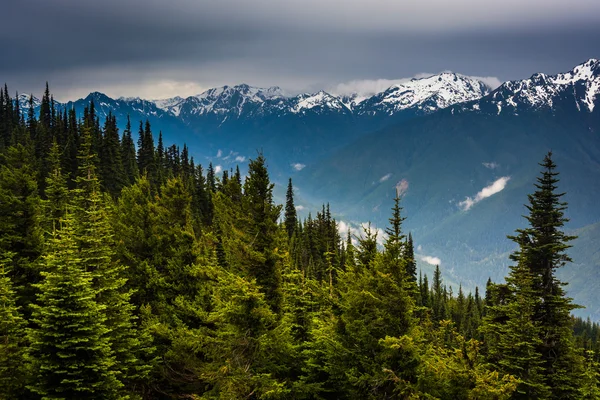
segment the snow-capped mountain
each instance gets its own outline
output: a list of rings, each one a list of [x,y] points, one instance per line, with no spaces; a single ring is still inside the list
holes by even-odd
[[[213,115],[237,119],[250,118],[278,114],[340,113],[344,114],[389,116],[399,112],[411,109],[421,113],[428,113],[458,103],[477,99],[489,93],[490,89],[484,82],[453,73],[443,73],[425,78],[415,79],[400,85],[394,85],[385,91],[368,98],[362,97],[357,94],[338,96],[322,91],[315,93],[306,93],[294,96],[287,96],[279,87],[259,88],[244,84],[231,87],[227,86],[210,89],[198,95],[185,98],[177,97],[152,101],[158,108],[186,121],[201,116]]]
[[[227,86],[210,89],[198,95],[185,98],[177,97],[153,101],[158,108],[171,114],[185,119],[191,116],[198,116],[211,114],[216,115],[239,117],[257,108],[267,101],[272,101],[284,98],[283,93],[279,87],[261,88],[252,87],[246,84],[242,84],[231,87]]]
[[[469,77],[453,73],[443,73],[426,78],[413,79],[408,82],[395,85],[380,93],[358,104],[355,109],[358,115],[391,115],[404,110],[412,109],[419,113],[426,114],[457,104],[478,99],[491,92],[491,88],[483,82]]]
[[[491,113],[507,113],[516,114],[526,111],[542,111],[575,110],[581,112],[593,112],[596,107],[600,92],[600,61],[596,59],[591,59],[576,66],[570,71],[553,75],[548,75],[541,73],[536,73],[528,79],[505,82],[495,90],[487,96],[483,97],[475,103],[457,106],[460,111],[473,110]]]
[[[340,98],[332,95],[324,91],[320,91],[315,94],[303,94],[290,99],[289,100],[289,111],[293,113],[306,113],[310,111],[317,111],[321,113],[326,112],[330,112],[351,113],[351,111]]]
[[[30,94],[26,94],[22,93],[18,95],[19,109],[26,113],[30,106],[30,102],[32,99],[33,103],[34,109],[38,110],[37,109],[41,104],[41,100],[38,98]]]

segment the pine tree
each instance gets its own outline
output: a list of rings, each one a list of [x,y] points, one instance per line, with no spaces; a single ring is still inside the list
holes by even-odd
[[[244,185],[244,202],[243,207],[249,218],[248,235],[253,238],[251,247],[258,257],[252,260],[249,272],[252,277],[256,278],[258,285],[265,292],[267,300],[274,310],[279,310],[281,300],[280,285],[280,273],[277,263],[277,257],[274,251],[275,247],[275,237],[277,230],[277,222],[282,206],[276,206],[273,202],[273,185],[270,181],[264,156],[260,153],[255,160],[250,160],[249,164],[248,177]]]
[[[378,231],[371,229],[371,225],[369,222],[367,226],[362,226],[363,232],[363,237],[357,237],[358,244],[357,249],[357,257],[358,265],[363,268],[366,269],[370,268],[372,263],[375,259],[377,252],[377,241]]]
[[[102,186],[105,190],[114,197],[118,196],[121,190],[127,181],[121,156],[121,145],[118,131],[116,118],[109,112],[105,122],[102,140],[100,148],[100,161],[99,170],[101,178]]]
[[[417,278],[417,266],[414,254],[414,247],[412,235],[410,232],[405,246],[405,252],[404,256],[406,269],[406,276],[414,282],[416,282]]]
[[[447,313],[446,304],[446,295],[444,294],[445,288],[443,285],[443,282],[439,265],[436,265],[433,278],[431,296],[432,320],[437,323],[444,320],[448,317]]]
[[[532,319],[540,324],[540,338],[542,342],[538,348],[542,358],[544,375],[555,399],[575,398],[579,388],[578,375],[581,370],[581,358],[574,352],[572,331],[573,323],[569,313],[577,307],[566,296],[564,288],[565,284],[556,278],[555,271],[571,260],[565,251],[570,247],[569,242],[575,238],[565,234],[561,229],[568,220],[564,215],[567,205],[561,199],[565,193],[557,193],[558,174],[555,170],[556,166],[549,151],[541,164],[542,172],[535,185],[536,191],[529,198],[528,210],[530,214],[526,218],[529,224],[528,228],[517,230],[518,235],[511,237],[520,247],[511,258],[518,263],[522,262],[532,277],[532,296],[537,300]],[[518,267],[511,273],[514,279],[519,279],[518,272],[522,269]]]
[[[41,202],[38,192],[35,169],[32,163],[34,157],[32,149],[19,144],[8,148],[2,156],[2,164],[0,168],[0,222],[0,252],[12,256],[12,261],[6,265],[8,275],[12,281],[18,296],[18,306],[25,307],[35,301],[34,291],[31,285],[39,280],[39,272],[35,264],[42,251]],[[22,309],[25,314],[27,309]]]
[[[132,136],[130,119],[128,114],[126,127],[123,133],[121,144],[121,158],[123,166],[125,181],[127,185],[132,185],[139,176],[139,172],[136,158],[136,154],[134,142]]]
[[[385,250],[386,262],[392,273],[399,282],[405,279],[406,261],[404,258],[405,250],[405,236],[402,232],[402,223],[406,218],[401,216],[400,198],[397,192],[394,201],[394,205],[392,209],[392,215],[389,219],[390,226],[385,230],[387,237],[384,246]]]
[[[117,379],[114,367],[115,361],[110,348],[109,331],[106,327],[105,307],[96,302],[97,291],[93,288],[92,277],[79,256],[71,214],[66,214],[60,231],[55,233],[49,246],[49,252],[42,258],[43,281],[36,286],[39,290],[37,305],[33,306],[32,322],[33,326],[28,333],[30,344],[28,356],[33,366],[33,378],[29,389],[43,398],[88,399],[114,399],[122,385]]]
[[[125,267],[116,260],[113,231],[108,218],[107,204],[111,204],[109,198],[104,198],[100,190],[100,184],[93,161],[90,137],[84,129],[79,158],[80,170],[76,182],[77,186],[73,198],[73,209],[77,211],[75,225],[80,252],[79,257],[93,277],[93,287],[98,293],[96,299],[102,307],[109,336],[111,349],[116,361],[115,368],[121,381],[130,383],[143,381],[151,368],[143,362],[149,359],[152,350],[150,337],[143,331],[136,330],[134,312],[135,308],[130,301],[133,292],[125,287]]]
[[[67,137],[62,159],[62,166],[64,174],[67,176],[67,185],[69,189],[74,189],[74,180],[77,174],[77,158],[79,142],[79,125],[77,119],[76,113],[74,108],[71,108],[68,113],[67,128]]]
[[[60,222],[66,210],[69,199],[66,177],[62,173],[62,169],[60,163],[60,156],[58,144],[54,141],[50,151],[48,164],[50,168],[49,174],[46,178],[46,194],[47,200],[44,201],[44,227],[45,233],[50,234],[56,229],[59,229]]]
[[[208,167],[206,180],[207,184],[207,189],[208,187],[209,192],[214,193],[216,190],[216,182],[215,171],[213,167],[212,162],[210,162]]]
[[[562,193],[557,193],[558,174],[552,158],[552,153],[548,153],[541,164],[542,172],[535,185],[536,191],[529,196],[527,220],[529,227],[517,230],[517,235],[509,237],[520,246],[511,256],[511,260],[516,264],[512,266],[506,285],[488,285],[486,296],[486,322],[482,329],[486,335],[489,360],[505,371],[511,372],[523,382],[519,390],[525,399],[534,396],[538,398],[565,399],[578,398],[581,384],[582,360],[574,348],[573,323],[570,313],[576,307],[566,296],[563,283],[556,278],[555,271],[571,260],[565,251],[570,247],[568,243],[575,238],[566,234],[561,230],[567,220],[564,216],[567,204],[561,201]]]
[[[13,289],[11,280],[7,275],[3,265],[0,265],[0,399],[8,400],[18,398],[23,398],[27,375],[26,364],[24,358],[25,342],[24,331],[26,323],[21,314],[19,308],[16,304],[16,294]],[[1,260],[3,264],[7,260]]]
[[[294,205],[294,196],[292,183],[292,179],[289,178],[288,186],[286,195],[286,199],[284,220],[284,224],[289,238],[291,238],[293,234],[297,224],[297,216],[296,209]]]

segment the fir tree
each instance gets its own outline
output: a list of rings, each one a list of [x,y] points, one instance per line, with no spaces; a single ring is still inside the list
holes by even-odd
[[[414,247],[412,235],[409,231],[408,238],[405,247],[405,251],[404,256],[406,271],[406,276],[414,282],[416,282],[417,278],[417,266],[414,254]]]
[[[297,224],[297,216],[296,209],[294,205],[294,196],[293,191],[292,180],[293,179],[289,178],[288,186],[286,195],[286,199],[284,220],[284,224],[289,238],[291,238],[293,234]]]
[[[130,119],[128,114],[126,127],[123,132],[123,136],[121,142],[121,158],[123,166],[123,171],[126,184],[132,185],[139,176],[139,172],[136,158],[136,154],[134,142],[132,136]]]
[[[2,156],[2,166],[0,166],[0,216],[0,250],[3,254],[11,256],[12,261],[6,265],[8,275],[12,281],[18,296],[18,305],[22,307],[27,306],[34,301],[33,289],[31,285],[39,280],[39,271],[34,263],[41,254],[42,244],[41,213],[41,202],[38,192],[35,169],[32,163],[34,151],[19,144],[9,147]]]
[[[406,262],[404,258],[405,248],[404,244],[405,238],[404,234],[402,232],[402,224],[405,219],[406,218],[401,216],[400,198],[397,192],[394,201],[394,205],[392,209],[392,215],[389,219],[390,226],[385,230],[387,237],[384,244],[385,250],[386,261],[391,271],[398,281],[399,282],[405,278]]]
[[[49,159],[50,172],[46,178],[46,194],[47,200],[44,201],[44,229],[46,233],[51,234],[55,229],[59,229],[59,223],[65,213],[69,199],[66,177],[62,173],[62,169],[60,163],[60,155],[58,145],[55,140],[50,150]]]
[[[99,169],[102,185],[105,190],[114,197],[118,196],[121,190],[127,181],[122,160],[121,145],[119,137],[116,118],[109,112],[105,122],[100,150],[100,162]]]
[[[3,265],[0,265],[0,399],[7,399],[24,398],[24,390],[27,377],[26,363],[24,358],[25,344],[24,330],[26,325],[25,321],[21,315],[19,308],[16,304],[16,294],[12,287],[12,283],[5,271]],[[2,259],[2,264],[7,261]]]
[[[79,257],[94,278],[93,285],[98,294],[96,299],[103,308],[110,341],[111,350],[115,357],[118,376],[122,381],[130,383],[143,381],[148,374],[149,366],[144,364],[144,360],[148,360],[151,351],[150,338],[142,331],[135,330],[134,306],[130,302],[132,291],[125,288],[125,267],[116,260],[113,238],[113,231],[109,222],[106,204],[110,204],[108,199],[103,198],[91,151],[91,142],[88,130],[84,130],[79,158],[80,169],[73,201],[73,208],[77,211],[75,223],[80,252]]]
[[[252,262],[249,273],[256,279],[259,286],[264,290],[267,300],[274,310],[279,310],[281,298],[280,287],[280,274],[277,263],[277,258],[274,252],[275,246],[275,237],[277,230],[277,221],[282,206],[276,206],[273,202],[273,185],[270,181],[263,154],[259,154],[255,160],[250,160],[248,174],[244,187],[244,208],[249,218],[248,234],[252,239],[252,249],[258,256]]]
[[[565,234],[561,229],[568,220],[563,216],[567,204],[561,201],[562,193],[557,193],[558,174],[552,158],[552,153],[548,153],[541,164],[542,172],[535,185],[536,191],[529,196],[527,228],[517,230],[517,235],[509,237],[520,246],[510,257],[515,263],[507,280],[507,286],[495,285],[496,289],[503,289],[505,293],[492,291],[486,318],[487,322],[483,329],[488,338],[488,358],[501,368],[514,374],[523,381],[523,389],[519,390],[526,397],[533,395],[539,398],[566,399],[577,398],[580,390],[580,375],[582,371],[582,360],[575,350],[572,330],[573,321],[569,313],[576,307],[566,296],[563,283],[556,278],[555,271],[571,260],[565,251],[570,247],[568,243],[575,238]],[[526,346],[521,353],[515,353],[515,340]]]
[[[29,332],[30,346],[28,356],[33,366],[33,378],[29,389],[43,398],[90,399],[114,399],[122,385],[116,378],[114,368],[115,361],[110,349],[109,332],[105,325],[106,319],[104,312],[105,307],[96,302],[97,292],[93,289],[92,277],[79,256],[75,236],[72,217],[67,212],[60,233],[56,232],[51,240],[48,253],[42,258],[43,280],[39,285],[38,304],[34,306],[32,317],[33,328]]]

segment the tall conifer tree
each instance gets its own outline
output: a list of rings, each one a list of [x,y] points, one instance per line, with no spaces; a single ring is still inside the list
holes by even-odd
[[[294,203],[294,196],[293,189],[292,180],[293,179],[289,178],[288,186],[286,194],[285,214],[284,219],[284,224],[289,238],[291,238],[293,234],[297,224],[297,214],[296,209]]]

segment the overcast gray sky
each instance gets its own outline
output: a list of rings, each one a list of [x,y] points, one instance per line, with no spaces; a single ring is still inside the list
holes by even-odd
[[[47,80],[58,100],[74,99],[96,90],[112,96],[136,96],[154,98],[196,94],[208,88],[226,84],[246,83],[257,86],[277,85],[292,92],[325,88],[333,91],[374,88],[402,78],[448,70],[474,76],[493,77],[503,80],[525,78],[536,72],[554,73],[568,70],[587,59],[600,57],[600,0],[378,0],[126,0],[83,1],[67,0],[15,0],[3,5],[0,29],[0,78],[14,91],[39,94]]]

